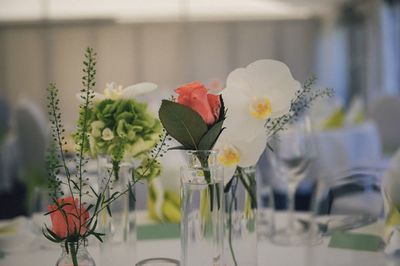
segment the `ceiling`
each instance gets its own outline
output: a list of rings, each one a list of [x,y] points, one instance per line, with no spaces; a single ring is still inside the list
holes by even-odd
[[[0,22],[24,22],[48,20],[82,20],[103,19],[112,20],[123,23],[158,21],[181,21],[233,20],[304,19],[317,16],[321,16],[332,11],[337,5],[351,0],[111,0],[7,0],[0,0]]]

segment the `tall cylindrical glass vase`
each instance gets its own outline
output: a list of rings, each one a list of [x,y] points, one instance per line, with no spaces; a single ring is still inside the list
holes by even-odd
[[[109,209],[112,215],[111,217],[106,208],[100,213],[98,222],[101,232],[105,234],[104,241],[100,245],[100,265],[126,265],[126,259],[132,262],[136,260],[135,254],[136,246],[136,228],[135,203],[126,193],[110,204]],[[105,194],[107,198],[111,197],[116,192],[121,192],[127,189],[129,180],[131,179],[134,168],[133,163],[121,161],[116,168],[110,157],[105,156],[103,157],[98,157],[99,185],[99,190],[105,190]],[[121,252],[119,256],[114,255]]]
[[[181,227],[181,266],[223,266],[223,180],[223,168],[217,165],[216,160],[216,151],[187,151],[188,162],[188,166],[181,167],[181,212],[182,216]]]

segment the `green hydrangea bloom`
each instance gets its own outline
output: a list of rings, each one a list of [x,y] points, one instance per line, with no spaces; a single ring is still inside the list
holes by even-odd
[[[84,151],[94,157],[98,155],[109,155],[114,160],[118,161],[125,159],[140,158],[154,147],[159,140],[159,136],[162,131],[162,127],[160,121],[148,112],[146,103],[141,103],[133,99],[120,99],[114,100],[110,99],[106,99],[99,102],[94,103],[89,113],[89,135],[87,141],[84,146]],[[81,114],[79,123],[83,121],[84,118]]]

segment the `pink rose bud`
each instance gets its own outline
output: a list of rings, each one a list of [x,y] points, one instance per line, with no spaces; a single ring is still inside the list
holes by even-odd
[[[79,234],[80,236],[86,232],[86,223],[89,218],[89,214],[87,210],[82,206],[78,206],[78,199],[74,199],[73,197],[65,197],[57,199],[57,203],[59,206],[66,203],[61,209],[65,212],[66,216],[65,218],[62,211],[58,209],[57,205],[48,205],[48,211],[54,211],[50,214],[52,223],[52,230],[58,237],[63,238],[76,234],[80,231]]]
[[[207,125],[212,125],[218,120],[221,104],[219,95],[209,94],[207,89],[199,82],[195,81],[184,85],[174,90],[179,94],[178,99],[178,103],[186,106],[192,109],[198,113],[202,118]]]

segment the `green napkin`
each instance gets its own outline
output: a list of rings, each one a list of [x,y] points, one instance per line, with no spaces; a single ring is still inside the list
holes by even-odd
[[[138,227],[137,232],[137,236],[138,240],[145,240],[164,239],[168,239],[179,238],[180,234],[180,225],[175,223],[166,223],[164,224],[140,225]]]
[[[352,250],[367,251],[377,252],[381,249],[383,241],[382,241],[381,237],[374,235],[355,233],[339,232],[335,232],[332,236],[329,245],[329,247],[333,248],[352,249]]]

